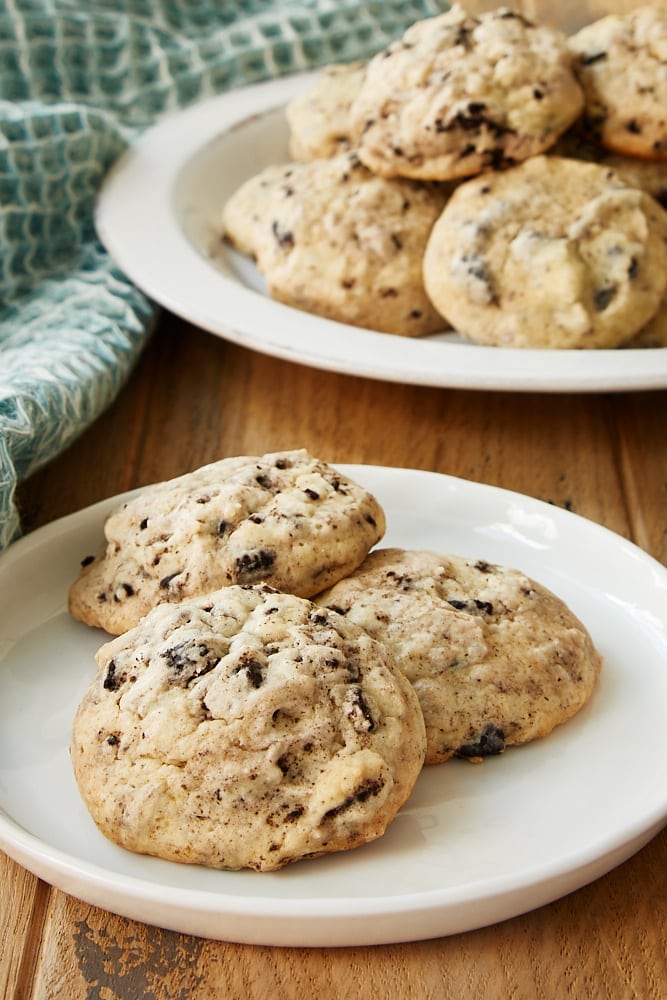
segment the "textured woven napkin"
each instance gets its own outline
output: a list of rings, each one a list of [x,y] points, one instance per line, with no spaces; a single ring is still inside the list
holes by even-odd
[[[114,400],[151,332],[157,309],[115,267],[95,237],[93,214],[96,194],[108,168],[134,138],[162,115],[232,88],[334,62],[368,58],[416,20],[439,13],[450,5],[437,0],[203,0],[0,0],[0,550],[21,532],[15,501],[16,484],[59,452]]]

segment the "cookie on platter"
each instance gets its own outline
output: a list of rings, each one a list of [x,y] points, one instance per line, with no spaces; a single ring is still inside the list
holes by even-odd
[[[373,171],[385,177],[401,176],[421,179],[451,180],[510,165],[547,150],[581,114],[584,96],[574,74],[566,36],[555,29],[534,24],[521,13],[505,7],[475,16],[454,5],[447,13],[414,23],[403,36],[369,61],[359,95],[352,104],[351,117],[359,158]]]
[[[575,57],[575,71],[585,94],[584,118],[590,130],[603,146],[618,153],[667,162],[667,9],[656,6],[645,6],[624,14],[609,15],[587,25],[570,38],[569,45]]]
[[[667,213],[650,195],[628,185],[610,167],[544,154],[511,169],[488,173],[459,184],[432,230],[424,256],[424,282],[432,302],[453,327],[473,342],[494,346],[529,348],[615,348],[626,344],[657,314],[667,286]]]
[[[387,179],[374,175],[351,153],[294,165],[291,175],[269,193],[261,229],[255,229],[254,255],[272,298],[307,312],[350,325],[403,336],[416,337],[442,330],[444,323],[425,292],[422,275],[422,261],[429,234],[449,196],[450,185],[422,184],[404,179]]]
[[[332,64],[322,69],[311,86],[289,102],[286,108],[286,115],[289,131],[289,152],[293,159],[301,161],[334,156],[351,149],[354,145],[350,125],[350,108],[361,87],[365,72],[364,62],[357,61],[349,64]]]

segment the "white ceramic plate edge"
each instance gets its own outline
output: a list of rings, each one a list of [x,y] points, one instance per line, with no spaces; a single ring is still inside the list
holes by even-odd
[[[463,898],[455,896],[443,902],[436,889],[431,900],[422,894],[400,897],[400,904],[387,911],[386,900],[370,902],[351,897],[327,901],[326,911],[310,900],[298,900],[298,913],[270,898],[252,897],[246,906],[238,895],[221,910],[219,897],[213,890],[205,897],[200,891],[170,888],[162,894],[155,883],[125,876],[76,859],[53,847],[45,848],[40,840],[22,830],[0,811],[0,847],[8,856],[45,882],[80,900],[123,917],[184,934],[244,944],[290,947],[344,947],[399,943],[458,934],[507,920],[546,905],[600,878],[637,853],[663,828],[664,815],[616,848],[605,845],[568,870],[526,872],[522,881],[482,883],[477,892],[469,886]]]

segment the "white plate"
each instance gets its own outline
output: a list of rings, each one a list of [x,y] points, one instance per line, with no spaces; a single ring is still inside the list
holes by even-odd
[[[404,383],[496,390],[557,391],[599,391],[667,388],[667,349],[599,351],[550,351],[487,348],[465,343],[455,334],[445,333],[417,340],[363,330],[304,313],[268,299],[255,268],[220,242],[221,206],[243,181],[271,163],[287,161],[287,128],[283,108],[288,100],[307,86],[310,76],[298,75],[236,91],[198,104],[168,117],[144,135],[111,171],[100,194],[96,216],[99,236],[118,264],[139,287],[160,304],[206,330],[260,352],[323,369]]]
[[[97,548],[104,516],[117,501],[110,500],[46,526],[12,545],[0,561],[0,848],[48,882],[88,902],[137,920],[205,937],[271,945],[310,946],[377,944],[442,936],[496,922],[540,906],[595,879],[633,854],[661,828],[667,815],[667,743],[664,739],[664,714],[667,701],[667,570],[631,543],[574,514],[521,495],[432,473],[358,466],[340,467],[377,494],[388,515],[387,544],[439,549],[519,567],[560,594],[587,625],[606,662],[590,705],[544,740],[511,750],[478,766],[459,760],[424,770],[413,795],[382,839],[354,851],[291,865],[273,874],[217,872],[133,855],[109,843],[97,831],[77,793],[68,755],[70,725],[78,702],[94,673],[93,653],[106,636],[69,619],[65,594],[83,556]]]

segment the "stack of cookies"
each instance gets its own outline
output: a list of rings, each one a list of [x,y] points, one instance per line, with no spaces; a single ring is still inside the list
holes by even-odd
[[[515,569],[434,552],[376,548],[387,527],[384,510],[371,493],[323,461],[299,450],[225,459],[174,480],[150,487],[109,515],[99,554],[86,557],[70,590],[69,607],[74,618],[117,635],[97,651],[98,671],[76,712],[71,743],[72,764],[81,795],[100,831],[123,848],[173,861],[227,869],[274,870],[296,860],[354,848],[381,836],[409,797],[424,764],[440,764],[455,756],[478,760],[542,736],[571,717],[590,699],[602,662],[585,627],[559,598]]]
[[[425,336],[451,327],[472,343],[519,348],[613,348],[667,345],[667,213],[659,202],[667,197],[667,10],[649,7],[597,21],[570,38],[507,7],[473,17],[456,4],[445,14],[418,22],[369,62],[325,67],[311,88],[286,107],[291,162],[273,166],[246,182],[223,208],[223,236],[236,250],[254,259],[272,297],[297,308],[349,324],[403,336]]]

